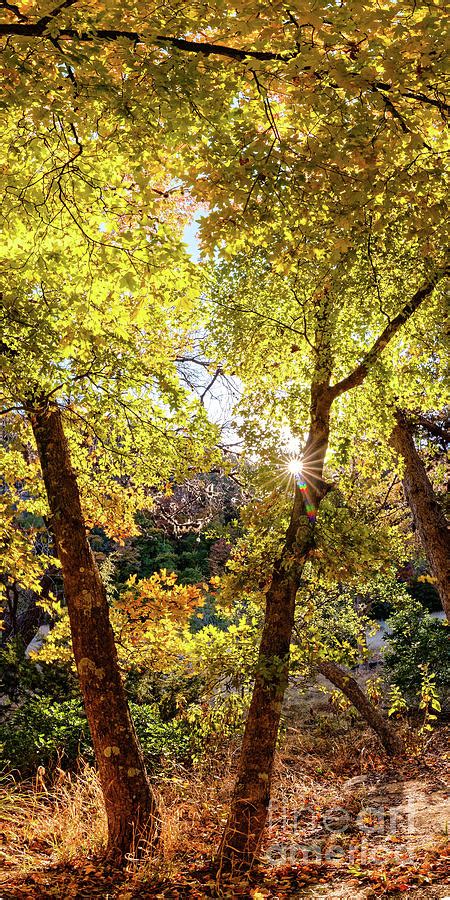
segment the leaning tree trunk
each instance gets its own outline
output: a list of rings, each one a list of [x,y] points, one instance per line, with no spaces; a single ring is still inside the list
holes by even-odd
[[[274,565],[271,584],[266,597],[266,610],[253,693],[245,728],[237,776],[228,818],[219,849],[219,881],[225,871],[248,870],[254,862],[260,847],[269,805],[272,775],[282,704],[288,682],[290,646],[294,624],[295,601],[306,559],[313,544],[315,515],[326,490],[322,478],[324,457],[328,445],[330,401],[327,383],[322,383],[313,389],[311,428],[304,455],[304,468],[308,470],[304,487],[296,485],[294,503],[282,553]]]
[[[399,736],[382,714],[376,708],[359,686],[357,682],[348,672],[333,661],[323,660],[316,663],[316,668],[324,677],[338,688],[350,701],[362,717],[377,735],[383,747],[389,755],[395,755],[403,751],[403,743]]]
[[[37,445],[50,511],[57,552],[61,564],[64,588],[69,614],[74,655],[87,717],[92,737],[105,804],[108,824],[108,853],[113,858],[121,862],[129,852],[135,853],[154,848],[158,839],[159,821],[157,805],[146,775],[143,758],[131,718],[119,670],[117,655],[105,591],[87,539],[77,482],[72,466],[60,410],[56,404],[45,401],[27,410]]]
[[[435,581],[447,619],[450,621],[450,534],[446,518],[438,502],[424,465],[416,449],[411,430],[404,415],[398,411],[396,418],[396,425],[391,435],[390,441],[392,446],[403,459],[404,463],[403,485],[406,498],[409,506]]]

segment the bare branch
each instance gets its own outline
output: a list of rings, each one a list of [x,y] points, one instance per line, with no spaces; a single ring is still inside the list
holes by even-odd
[[[204,399],[206,395],[211,389],[217,379],[222,373],[222,367],[219,365],[210,381],[205,388],[200,396],[200,403],[204,406]]]
[[[211,361],[199,359],[195,357],[191,357],[177,356],[175,360],[178,363],[191,363],[200,366],[204,368],[209,369],[211,365]]]
[[[429,420],[425,415],[420,414],[416,416],[408,416],[409,421],[412,426],[419,426],[435,436],[450,444],[450,431],[446,428],[434,421]]]

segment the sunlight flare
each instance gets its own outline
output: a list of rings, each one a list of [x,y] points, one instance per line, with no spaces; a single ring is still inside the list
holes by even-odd
[[[302,468],[302,460],[298,457],[293,457],[288,464],[288,471],[293,475],[297,475],[301,474]]]

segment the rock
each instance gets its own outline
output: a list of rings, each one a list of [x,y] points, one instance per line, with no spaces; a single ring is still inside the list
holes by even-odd
[[[366,784],[368,780],[368,776],[364,775],[359,775],[361,776],[356,776],[344,782],[342,786],[344,790],[349,789],[360,786]]]

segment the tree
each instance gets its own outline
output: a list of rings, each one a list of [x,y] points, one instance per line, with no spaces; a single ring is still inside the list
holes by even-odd
[[[431,292],[443,265],[440,254],[444,195],[440,138],[448,108],[443,89],[442,24],[436,8],[399,2],[355,10],[346,4],[331,10],[328,3],[296,9],[296,14],[249,0],[237,11],[234,6],[175,5],[163,8],[140,3],[121,9],[69,0],[53,9],[6,6],[2,25],[4,67],[14,80],[14,98],[6,97],[7,110],[21,110],[8,118],[8,141],[15,149],[8,167],[2,214],[10,217],[29,204],[40,210],[41,195],[54,190],[63,207],[81,226],[87,195],[105,198],[108,183],[122,204],[128,193],[141,211],[141,190],[148,186],[152,160],[170,155],[178,181],[152,185],[159,198],[182,186],[211,207],[202,230],[205,244],[224,255],[264,250],[279,277],[295,275],[299,261],[311,260],[310,270],[302,268],[313,302],[300,302],[288,324],[272,309],[278,347],[289,333],[293,355],[300,340],[314,348],[309,359],[315,374],[309,386],[310,428],[305,457],[312,464],[305,488],[298,486],[284,549],[274,569],[262,649],[262,672],[269,656],[275,675],[270,690],[260,672],[243,748],[249,764],[257,736],[250,732],[258,712],[267,726],[267,741],[249,776],[257,808],[251,826],[253,848],[245,846],[244,858],[251,859],[264,822],[281,697],[284,689],[297,583],[313,541],[315,515],[328,488],[322,477],[332,412],[349,390],[361,384],[380,363],[381,351]],[[345,334],[341,353],[335,354],[337,297],[330,303],[329,285],[367,229],[376,235],[396,200],[404,209],[394,226],[408,239],[414,237],[423,283],[400,313],[395,283],[387,328],[379,293],[366,323],[358,315],[338,317]],[[113,158],[126,145],[127,159],[118,177],[98,170],[99,148],[114,148]],[[31,145],[41,148],[43,165],[32,177],[22,162]],[[290,421],[299,421],[293,409],[306,394],[305,387],[288,401]],[[239,857],[235,803],[228,834]],[[243,311],[256,323],[253,299]],[[236,361],[252,346],[251,340],[239,346]],[[365,281],[378,288],[378,275],[372,271]],[[252,369],[259,379],[264,368],[258,358]],[[217,291],[217,300],[229,311],[232,304]],[[370,328],[381,333],[370,349]],[[244,783],[238,805],[247,794]],[[135,289],[134,276],[125,287]]]
[[[88,541],[78,488],[62,423],[61,411],[55,402],[37,398],[32,405],[27,401],[26,410],[32,426],[42,470],[58,555],[62,570],[65,596],[69,612],[74,656],[100,776],[108,822],[108,848],[110,855],[120,860],[132,849],[138,854],[143,848],[153,850],[158,840],[159,818],[157,803],[147,778],[142,755],[132,723],[120,674],[106,595]]]
[[[19,6],[3,8],[0,35],[4,40],[2,57],[7,83],[13,79],[15,96],[5,93],[7,108],[27,111],[6,128],[20,160],[31,138],[45,145],[49,134],[58,135],[58,153],[49,158],[43,170],[62,186],[62,199],[71,201],[63,183],[84,181],[89,158],[91,186],[100,191],[104,181],[92,172],[91,137],[117,151],[117,136],[129,161],[129,183],[147,186],[150,163],[183,144],[171,174],[179,176],[179,184],[152,184],[164,206],[167,193],[181,186],[211,206],[202,232],[212,248],[238,243],[245,226],[272,221],[270,240],[282,264],[288,263],[287,234],[293,233],[298,247],[315,234],[317,250],[321,249],[321,231],[333,217],[337,256],[349,245],[349,228],[371,210],[377,219],[399,187],[408,207],[409,228],[428,239],[431,225],[440,230],[445,199],[440,148],[449,106],[444,91],[444,26],[437,9],[421,1],[413,9],[403,0],[372,9],[340,7],[331,10],[325,1],[298,8],[296,14],[249,0],[237,10],[231,3],[205,9],[203,4],[161,6],[140,2],[120,7],[70,0],[51,9],[39,2],[22,12]],[[8,205],[24,201],[34,185],[23,178],[23,191],[5,194]],[[273,208],[282,209],[289,197],[298,214],[283,215],[281,228],[273,221]],[[308,197],[316,195],[322,200],[312,216],[308,214]]]
[[[385,750],[390,754],[395,755],[403,750],[403,743],[386,719],[373,704],[352,676],[341,667],[331,660],[322,660],[317,665],[318,671],[347,697],[363,718],[370,726],[378,736]]]
[[[278,399],[286,393],[281,409],[297,435],[302,427],[295,420],[299,397],[298,383],[307,369],[305,358],[300,361],[301,373],[293,374],[292,354],[300,348],[285,341],[293,332],[288,318],[292,309],[289,291],[305,317],[303,329],[294,329],[307,345],[307,358],[312,356],[314,368],[309,390],[309,430],[298,464],[294,501],[284,543],[275,562],[266,597],[266,610],[254,691],[247,720],[231,809],[219,851],[222,867],[251,866],[260,843],[269,801],[273,762],[282,702],[288,679],[290,642],[294,623],[296,597],[307,561],[314,548],[316,521],[322,503],[330,488],[324,479],[325,456],[329,447],[331,413],[334,405],[350,391],[364,384],[367,378],[379,376],[385,350],[417,311],[448,272],[445,263],[431,273],[402,306],[395,290],[389,294],[389,321],[349,373],[332,383],[333,373],[348,364],[345,336],[350,330],[353,355],[356,349],[356,322],[360,320],[361,309],[351,309],[356,283],[363,284],[364,254],[353,271],[341,269],[342,282],[336,272],[313,277],[312,283],[319,286],[309,294],[309,279],[302,283],[300,272],[305,277],[309,268],[299,265],[295,287],[299,286],[298,295],[289,282],[276,279],[278,311],[274,330],[268,304],[260,314],[254,298],[268,300],[273,289],[273,269],[264,263],[253,274],[242,262],[229,270],[223,289],[233,299],[226,313],[236,310],[240,328],[261,315],[261,325],[255,327],[252,346],[256,355],[263,346],[266,356],[260,369],[253,358],[248,369],[243,359],[240,370],[249,378],[249,399],[256,417],[265,409],[272,391]],[[363,344],[373,332],[376,317],[380,315],[378,301],[371,311],[370,298],[359,298],[364,307]],[[223,346],[229,348],[236,336],[228,327]],[[271,378],[267,373],[261,388],[261,368],[268,373],[272,364],[275,370]],[[275,335],[273,345],[268,351],[267,334]],[[385,274],[389,266],[389,257],[384,247]],[[250,421],[249,436],[256,437]],[[366,264],[371,265],[370,254],[365,256]],[[260,425],[260,434],[264,434],[264,420]],[[252,306],[247,300],[253,294]]]
[[[398,410],[396,414],[396,422],[390,438],[390,443],[403,462],[403,485],[405,494],[437,587],[446,616],[450,620],[450,538],[447,520],[438,501],[424,464],[416,448],[413,435],[413,426],[404,412]]]
[[[59,198],[59,189],[40,183],[41,209],[37,200],[16,220],[9,219],[4,246],[7,279],[2,297],[2,407],[19,422],[27,442],[26,419],[31,426],[45,488],[49,521],[60,563],[70,621],[75,661],[99,770],[108,821],[108,851],[120,861],[129,853],[156,846],[160,822],[155,797],[148,781],[121,680],[105,589],[90,549],[87,532],[95,523],[120,540],[133,530],[133,512],[144,497],[144,487],[163,486],[175,473],[180,477],[207,457],[213,436],[203,411],[181,386],[176,369],[176,356],[189,348],[188,330],[196,290],[194,277],[189,287],[184,278],[192,268],[168,223],[167,246],[124,197],[123,207],[114,195],[111,206],[90,200],[81,230]],[[42,148],[28,154],[28,171],[39,170]],[[170,247],[173,274],[160,277],[160,269]],[[100,240],[88,238],[104,221],[110,224]],[[29,453],[35,467],[35,451],[30,441]]]

